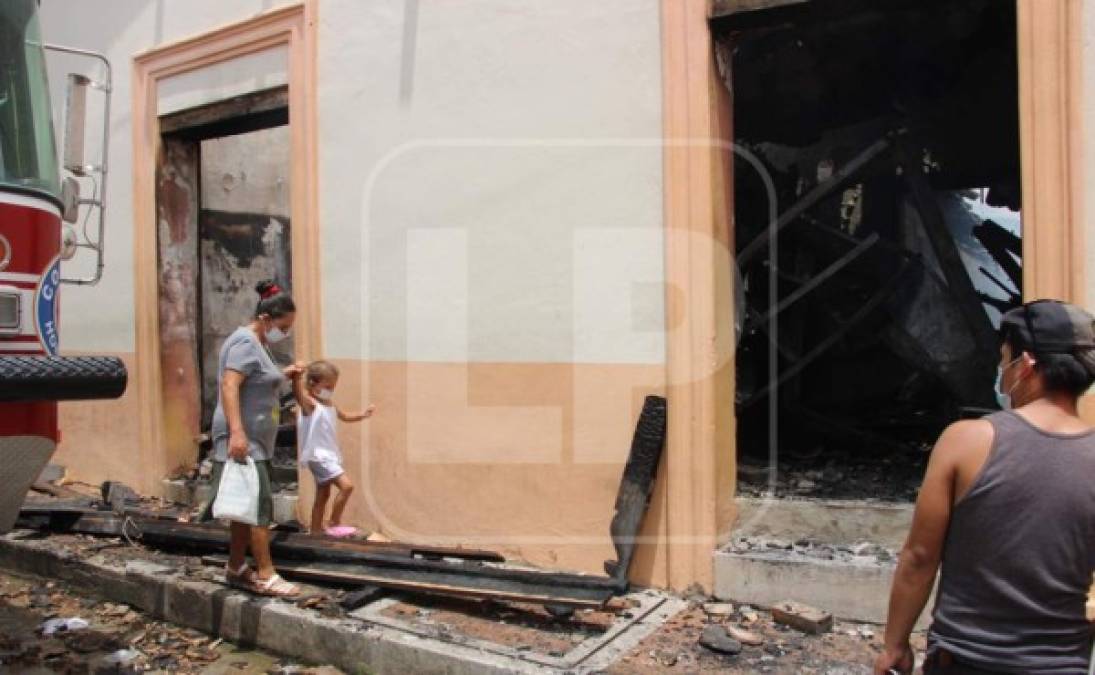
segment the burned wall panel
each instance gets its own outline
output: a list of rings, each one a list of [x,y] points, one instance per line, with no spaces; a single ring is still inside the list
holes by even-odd
[[[810,0],[769,12],[762,6],[718,14],[711,20],[717,52],[734,95],[735,142],[761,159],[766,177],[741,160],[736,168],[735,199],[738,262],[746,290],[737,310],[745,324],[737,357],[739,450],[768,457],[771,426],[778,425],[781,456],[814,456],[830,474],[834,457],[886,458],[894,451],[926,449],[947,422],[992,408],[992,376],[996,358],[993,319],[1018,300],[1018,110],[1014,6],[990,0],[899,2],[884,8],[850,0]],[[773,183],[779,200],[778,255],[770,249],[766,179]],[[780,383],[775,418],[766,413],[774,382]],[[1002,229],[984,221],[990,216],[1008,222]],[[769,370],[770,351],[777,353],[777,370]],[[778,331],[768,324],[775,313]]]
[[[290,213],[288,176],[290,139],[287,125],[201,141],[202,194],[199,231],[201,276],[201,329],[203,422],[208,426],[217,401],[216,380],[220,346],[226,337],[252,317],[258,298],[254,290],[256,283],[266,279],[273,279],[291,293]],[[290,362],[293,347],[291,338],[270,348],[281,362]]]
[[[165,437],[176,442],[195,443],[200,431],[201,404],[198,394],[201,376],[198,347],[199,290],[198,243],[199,166],[197,143],[165,137],[157,169],[156,183],[157,205],[157,233],[160,277],[159,292],[160,345]],[[193,446],[179,449],[173,456],[188,456]]]

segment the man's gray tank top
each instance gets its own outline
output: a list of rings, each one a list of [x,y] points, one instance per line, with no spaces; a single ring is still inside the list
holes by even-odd
[[[1095,431],[1079,434],[1058,434],[1040,430],[1012,411],[987,416],[996,433],[990,455],[965,496],[954,506],[944,546],[940,580],[928,647],[941,646],[960,660],[980,668],[1010,673],[1086,674],[1090,656],[1092,631],[1084,611],[1095,565]]]

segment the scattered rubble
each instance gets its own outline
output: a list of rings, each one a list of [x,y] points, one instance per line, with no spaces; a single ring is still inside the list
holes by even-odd
[[[803,538],[790,542],[786,540],[761,536],[743,536],[735,538],[728,549],[735,553],[757,555],[771,555],[789,559],[816,560],[859,565],[873,565],[890,566],[896,564],[897,552],[884,546],[870,542],[859,542],[852,544],[838,544],[824,543],[808,538]]]
[[[869,675],[874,659],[881,648],[881,630],[871,626],[834,621],[833,632],[816,635],[805,633],[774,620],[770,612],[745,606],[739,607],[735,614],[727,617],[713,617],[705,612],[700,602],[670,620],[607,670],[610,675],[653,675],[668,672],[695,673],[728,673],[732,675],[753,675],[757,673],[774,673],[790,675]],[[724,631],[728,638],[741,643],[741,651],[735,655],[717,653],[700,643],[705,630],[713,634]],[[921,659],[926,646],[925,634],[919,631],[912,636],[912,645]],[[749,644],[741,638],[743,633],[763,640],[762,644]]]
[[[734,605],[729,603],[705,603],[703,606],[705,613],[711,616],[729,616],[735,613]]]
[[[125,605],[106,602],[83,596],[60,584],[0,573],[0,672],[115,673],[167,672],[184,675],[209,671],[249,673],[290,672],[300,675],[337,675],[337,670],[308,668],[280,661],[275,657],[239,648],[195,631],[153,620]]]
[[[758,634],[734,625],[728,625],[725,630],[730,637],[744,645],[749,646],[762,646],[765,641],[763,637]]]
[[[487,601],[482,602],[455,598],[434,598],[405,596],[381,611],[381,615],[409,623],[447,640],[461,642],[467,639],[475,639],[547,656],[562,657],[587,639],[602,636],[626,609],[621,607],[615,610],[577,609],[571,618],[561,619],[554,616],[542,606],[528,603]]]
[[[779,623],[787,625],[810,634],[818,634],[831,632],[833,625],[833,615],[827,612],[804,604],[791,601],[786,601],[777,604],[771,608],[773,619]]]
[[[725,627],[717,624],[712,624],[704,627],[699,639],[699,644],[710,650],[721,654],[732,655],[738,655],[743,649],[743,644],[729,636]]]
[[[886,503],[907,503],[915,501],[926,469],[930,448],[926,446],[919,451],[879,456],[848,452],[844,453],[831,449],[813,456],[797,456],[791,453],[780,453],[774,489],[776,497],[789,498],[852,499]],[[767,465],[751,464],[747,459],[738,465],[738,495],[745,497],[760,497],[769,496],[771,476]]]

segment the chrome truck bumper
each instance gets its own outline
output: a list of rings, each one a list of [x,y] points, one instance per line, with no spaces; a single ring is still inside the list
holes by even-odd
[[[112,357],[0,356],[0,415],[24,415],[36,406],[14,405],[6,408],[5,404],[29,404],[62,401],[117,398],[124,393],[127,382],[127,372],[122,360]],[[29,489],[48,463],[56,447],[57,429],[30,424],[20,432],[19,420],[0,420],[0,428],[8,428],[7,432],[0,432],[0,533],[9,531],[14,524]]]

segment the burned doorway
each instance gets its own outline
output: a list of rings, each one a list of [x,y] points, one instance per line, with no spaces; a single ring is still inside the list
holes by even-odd
[[[766,177],[740,158],[735,168],[736,259],[742,282],[738,295],[737,407],[740,493],[797,496],[905,501],[915,498],[932,442],[947,423],[995,410],[992,383],[997,359],[995,329],[1001,311],[1017,304],[1022,296],[1016,3],[1004,0],[928,0],[888,3],[885,10],[858,0],[773,0],[761,3],[720,2],[712,23],[718,58],[733,98],[735,143],[762,163]],[[766,178],[775,188],[780,216],[770,229]],[[776,481],[768,470],[772,456],[779,458]]]
[[[160,283],[161,367],[164,374],[166,424],[177,426],[168,437],[199,439],[199,450],[193,457],[199,461],[210,447],[208,435],[217,399],[217,371],[220,348],[228,334],[251,319],[258,298],[254,289],[259,280],[272,279],[291,292],[290,147],[287,88],[281,87],[160,117],[162,148],[158,166],[157,194]],[[279,435],[279,458],[286,469],[280,482],[295,482],[295,445],[291,428]],[[292,362],[293,347],[291,338],[271,348],[277,362]]]

